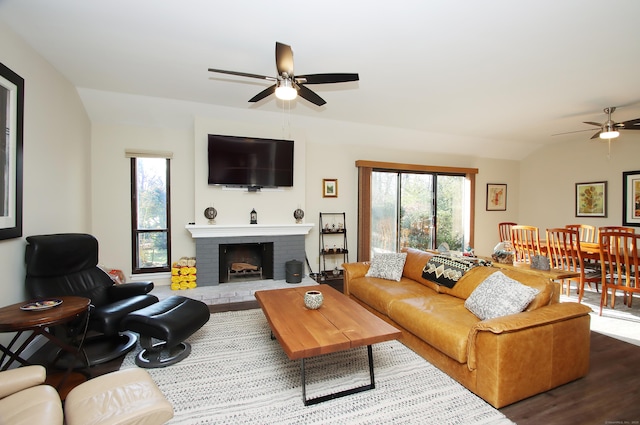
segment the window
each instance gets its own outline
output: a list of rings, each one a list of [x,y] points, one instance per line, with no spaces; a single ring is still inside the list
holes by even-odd
[[[131,157],[132,202],[131,206],[132,216],[132,273],[137,274],[170,271],[171,245],[170,212],[170,158]]]
[[[446,242],[452,250],[462,251],[467,245],[473,245],[473,196],[477,169],[464,169],[449,167],[437,167],[359,161],[355,164],[359,167],[359,188],[358,261],[370,260],[375,252],[396,252],[405,247],[410,247],[424,250],[437,248],[441,243]]]

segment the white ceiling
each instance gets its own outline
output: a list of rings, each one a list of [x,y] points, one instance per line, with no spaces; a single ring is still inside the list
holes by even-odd
[[[309,86],[328,102],[322,108],[299,99],[291,103],[292,114],[450,135],[489,147],[483,156],[504,157],[502,146],[525,143],[528,148],[511,155],[515,160],[545,144],[588,138],[598,130],[581,121],[604,121],[603,107],[620,106],[613,119],[619,121],[640,117],[640,24],[640,0],[419,0],[371,1],[325,0],[311,4],[277,0],[172,0],[117,0],[103,1],[69,0],[0,0],[0,18],[39,52],[78,88],[191,101],[233,108],[279,111],[283,104],[272,96],[254,105],[246,101],[271,84],[267,81],[208,73],[208,67],[275,76],[275,41],[290,44],[295,51],[295,73],[359,72],[360,82]],[[594,131],[551,137],[552,134],[584,129]],[[626,131],[620,136],[640,139],[640,132]]]

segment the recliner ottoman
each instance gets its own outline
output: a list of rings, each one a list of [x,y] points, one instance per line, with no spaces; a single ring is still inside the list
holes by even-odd
[[[131,313],[124,318],[122,324],[123,328],[138,333],[140,337],[140,344],[143,348],[136,357],[135,362],[138,366],[144,368],[165,367],[176,363],[187,357],[191,351],[191,345],[184,341],[204,325],[210,318],[209,308],[204,302],[181,296],[172,296],[157,303]],[[154,344],[153,339],[161,341]]]

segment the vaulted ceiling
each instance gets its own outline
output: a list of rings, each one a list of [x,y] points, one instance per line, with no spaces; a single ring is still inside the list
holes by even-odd
[[[462,138],[478,145],[492,146],[488,157],[504,157],[499,146],[526,145],[514,158],[544,145],[580,139],[587,145],[597,128],[581,123],[585,121],[605,122],[604,107],[619,106],[613,120],[622,121],[640,117],[640,25],[640,2],[636,0],[450,0],[377,2],[330,0],[309,4],[288,1],[140,0],[0,0],[0,20],[11,28],[81,90],[88,89],[198,102],[232,108],[280,111],[284,103],[271,96],[255,104],[246,101],[271,84],[267,81],[209,73],[208,67],[265,75],[276,75],[274,52],[276,40],[293,46],[296,73],[358,72],[359,82],[311,86],[328,103],[320,108],[299,98],[290,104],[291,114],[411,130]],[[640,139],[640,132],[626,131],[620,136]],[[553,134],[577,130],[590,130],[559,136]]]

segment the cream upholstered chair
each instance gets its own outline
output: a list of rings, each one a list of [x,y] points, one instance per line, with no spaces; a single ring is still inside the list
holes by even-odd
[[[140,369],[127,369],[99,376],[81,384],[70,391],[65,400],[64,411],[58,394],[54,388],[44,384],[47,370],[38,364],[0,372],[0,424],[7,425],[63,425],[112,425],[136,424],[140,425],[163,424],[173,417],[173,408],[155,384],[146,370]]]

